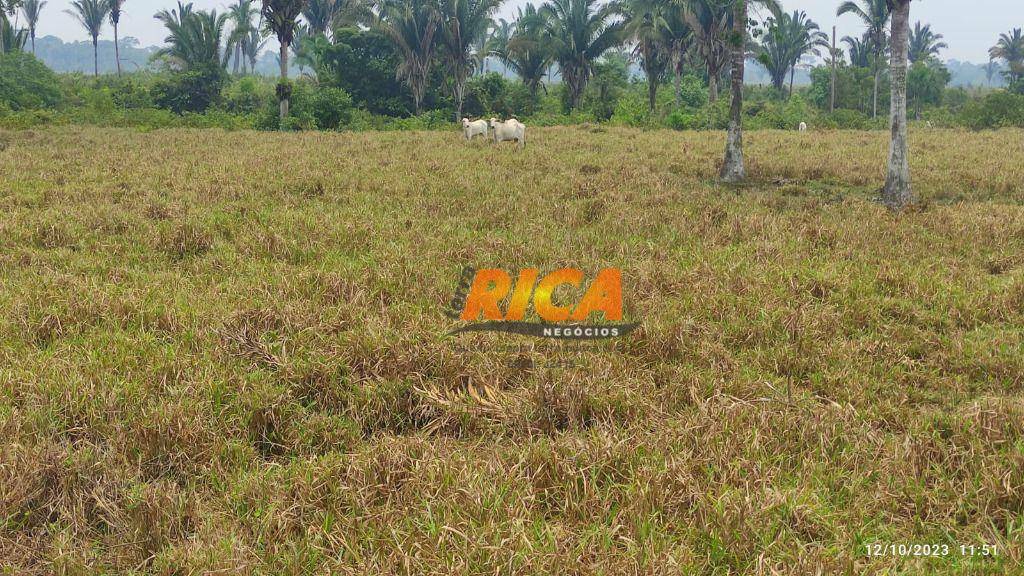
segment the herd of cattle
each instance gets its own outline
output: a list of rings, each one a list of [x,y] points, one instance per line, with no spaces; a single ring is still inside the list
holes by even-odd
[[[526,147],[525,130],[526,126],[513,117],[502,122],[492,117],[488,122],[482,119],[471,121],[467,118],[462,119],[464,137],[468,141],[478,134],[487,139],[489,130],[495,143],[506,141],[514,141],[521,147]]]

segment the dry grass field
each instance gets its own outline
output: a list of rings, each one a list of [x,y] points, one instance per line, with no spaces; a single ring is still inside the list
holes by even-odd
[[[142,132],[71,127],[0,134],[0,574],[1013,574],[1024,557],[1024,132],[918,131],[912,134],[914,177],[921,205],[895,216],[873,201],[882,182],[887,132],[748,133],[749,185],[731,189],[714,183],[724,135],[582,127],[531,130],[527,149],[462,142],[456,132],[290,134],[175,130]],[[576,345],[501,334],[446,335],[454,323],[444,315],[463,267],[623,269],[626,319],[643,326],[620,340]],[[950,545],[944,557],[868,556],[870,543]],[[981,556],[981,545],[996,545],[997,556]]]

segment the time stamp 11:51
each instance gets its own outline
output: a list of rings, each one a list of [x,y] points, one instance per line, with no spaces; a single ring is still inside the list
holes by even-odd
[[[940,557],[958,553],[962,556],[968,556],[991,557],[998,556],[998,547],[993,544],[956,544],[952,545],[946,544],[917,544],[872,543],[866,545],[866,555],[871,557],[890,556],[923,557]]]

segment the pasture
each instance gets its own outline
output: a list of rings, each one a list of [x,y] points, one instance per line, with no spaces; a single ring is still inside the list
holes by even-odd
[[[1006,574],[1020,569],[1024,550],[1024,131],[911,130],[912,169],[921,204],[895,215],[873,201],[884,178],[887,132],[749,132],[745,138],[750,184],[732,189],[715,183],[724,135],[578,126],[529,130],[527,148],[463,141],[460,132],[270,133],[182,130],[138,131],[75,127],[0,133],[0,564],[9,574]],[[626,319],[643,325],[626,338],[599,343],[571,344],[499,334],[447,335],[455,323],[444,314],[464,267],[622,268]],[[864,548],[873,543],[950,545],[945,557],[869,557]],[[996,545],[997,556],[982,557],[981,544]],[[960,554],[960,544],[978,546],[975,556]]]

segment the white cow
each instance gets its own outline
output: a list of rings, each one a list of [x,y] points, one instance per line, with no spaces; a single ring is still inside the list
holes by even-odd
[[[808,128],[806,122],[800,122],[799,126],[798,127],[799,132],[806,132]]]
[[[494,143],[513,140],[521,147],[525,147],[526,143],[525,136],[525,132],[526,126],[514,118],[508,120],[503,122],[499,121],[495,118],[491,118],[489,124],[493,133]]]
[[[474,136],[481,135],[486,139],[488,130],[488,122],[482,119],[474,121],[471,121],[467,118],[463,118],[462,123],[464,135],[467,141],[471,141]]]

